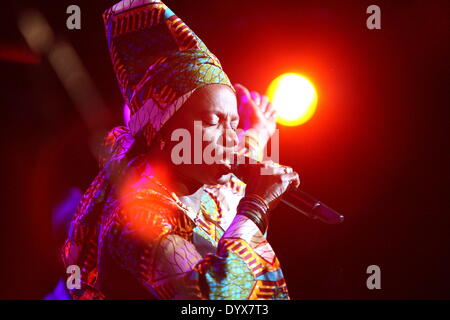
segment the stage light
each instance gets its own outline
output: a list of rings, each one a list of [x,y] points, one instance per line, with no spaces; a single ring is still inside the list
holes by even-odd
[[[277,111],[277,123],[288,126],[296,126],[307,122],[313,115],[316,109],[317,101],[317,93],[311,82],[305,77],[295,73],[287,73],[281,75],[274,80],[273,80],[268,89],[267,95]]]

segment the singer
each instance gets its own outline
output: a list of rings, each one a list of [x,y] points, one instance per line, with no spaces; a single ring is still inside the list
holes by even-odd
[[[72,227],[63,251],[65,266],[76,265],[81,269],[81,288],[70,289],[73,299],[290,299],[278,259],[265,237],[269,224],[269,214],[284,192],[299,185],[299,176],[291,168],[270,163],[247,166],[242,182],[233,175],[228,162],[175,165],[172,156],[173,142],[170,137],[174,130],[182,128],[194,133],[196,122],[201,121],[201,131],[220,156],[238,152],[257,158],[275,128],[275,113],[267,98],[238,85],[233,86],[216,58],[199,38],[166,6],[158,0],[121,1],[104,13],[107,39],[113,65],[125,103],[130,107],[130,118],[127,125],[114,128],[105,139],[100,159],[100,171],[84,195],[72,223]],[[246,131],[240,138],[235,131],[240,121]],[[271,174],[260,175],[262,165]]]

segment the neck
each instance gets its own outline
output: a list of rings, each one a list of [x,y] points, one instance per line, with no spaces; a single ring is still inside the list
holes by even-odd
[[[203,185],[200,183],[188,177],[181,171],[179,166],[174,165],[170,160],[167,160],[161,152],[151,152],[151,154],[158,156],[150,156],[147,161],[146,168],[145,166],[144,174],[154,176],[172,191],[176,194],[182,203],[192,208],[197,213],[200,209],[200,203],[203,192]]]

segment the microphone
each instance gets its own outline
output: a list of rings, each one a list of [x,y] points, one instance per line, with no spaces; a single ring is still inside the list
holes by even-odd
[[[288,190],[282,195],[281,202],[311,219],[318,219],[323,222],[329,224],[338,224],[344,222],[344,216],[334,210],[312,196],[300,190]],[[241,178],[242,174],[242,168],[241,164],[258,163],[257,161],[245,156],[241,155],[239,156],[235,156],[233,163],[231,164],[232,172]],[[242,157],[245,161],[243,162],[237,161],[237,157]]]
[[[344,216],[340,214],[320,201],[305,192],[298,190],[293,191],[288,191],[283,194],[280,201],[300,213],[312,219],[318,219],[323,222],[329,224],[338,224],[344,222]]]

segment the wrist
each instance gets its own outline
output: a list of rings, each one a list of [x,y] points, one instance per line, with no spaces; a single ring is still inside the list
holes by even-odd
[[[262,148],[264,148],[268,141],[270,137],[270,134],[264,125],[255,125],[245,131],[245,135],[251,138],[256,139]]]
[[[263,235],[267,231],[268,225],[268,207],[264,200],[261,200],[254,196],[247,196],[240,200],[237,210],[237,214],[244,216],[254,222]]]

